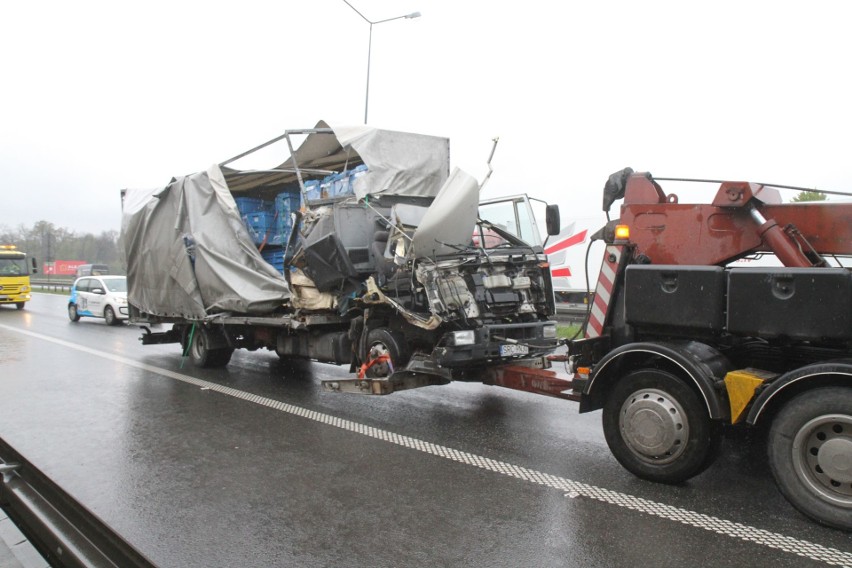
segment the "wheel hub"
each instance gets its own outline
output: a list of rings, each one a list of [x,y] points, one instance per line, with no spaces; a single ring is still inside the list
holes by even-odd
[[[852,508],[852,417],[845,415],[827,415],[818,417],[804,425],[794,439],[794,463],[797,473],[815,490],[833,502]]]
[[[388,377],[391,373],[391,364],[386,360],[379,361],[379,358],[384,357],[386,359],[391,355],[386,345],[382,343],[377,343],[371,346],[368,356],[373,363],[370,367],[368,374],[371,378],[381,378]]]
[[[633,394],[622,406],[620,417],[620,426],[623,438],[629,447],[643,460],[657,464],[673,462],[685,449],[689,434],[688,424],[682,407],[669,393],[655,389],[643,389]]]
[[[852,483],[852,440],[848,439],[835,439],[825,443],[819,448],[818,461],[819,465],[826,475],[835,480],[841,483]]]

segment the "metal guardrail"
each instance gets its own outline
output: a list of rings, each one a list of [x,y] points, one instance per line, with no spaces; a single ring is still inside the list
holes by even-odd
[[[78,502],[20,455],[0,438],[0,472],[2,479],[0,486],[0,505],[33,545],[52,566],[63,567],[122,567],[154,568],[154,564],[90,511]]]
[[[556,309],[556,317],[557,321],[561,321],[577,323],[582,322],[586,317],[588,310],[588,306],[583,304],[557,302],[555,305]]]
[[[69,293],[74,280],[57,280],[35,279],[30,278],[31,287],[35,290],[58,292],[67,292]]]

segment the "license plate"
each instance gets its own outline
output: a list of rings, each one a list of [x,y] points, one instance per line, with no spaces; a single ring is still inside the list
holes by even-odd
[[[500,355],[505,357],[506,356],[525,355],[529,353],[529,348],[527,345],[517,344],[504,344],[499,346]]]

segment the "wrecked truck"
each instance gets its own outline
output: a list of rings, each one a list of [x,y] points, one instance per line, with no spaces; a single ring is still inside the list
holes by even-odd
[[[122,238],[126,248],[130,322],[143,326],[142,344],[176,343],[196,367],[226,366],[235,349],[270,349],[283,358],[302,358],[350,367],[353,379],[324,382],[326,389],[377,394],[458,380],[476,380],[481,371],[505,364],[539,366],[558,344],[551,277],[532,209],[525,195],[490,201],[484,209],[501,217],[498,222],[479,217],[481,183],[457,168],[450,172],[449,139],[363,127],[331,128],[322,121],[313,129],[295,130],[205,171],[174,179],[165,187],[154,190],[123,190]],[[277,141],[287,141],[290,157],[278,167],[266,170],[238,170],[228,164]],[[548,234],[559,233],[558,207],[547,205]],[[250,204],[276,204],[269,210],[245,213]],[[170,324],[168,331],[152,331],[152,324]],[[293,149],[296,137],[304,141]]]

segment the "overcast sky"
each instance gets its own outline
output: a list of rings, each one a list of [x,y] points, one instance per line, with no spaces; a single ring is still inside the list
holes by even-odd
[[[852,80],[849,76],[852,34],[848,33],[852,4],[842,1],[793,2],[575,1],[350,0],[373,22],[420,10],[422,17],[374,25],[368,123],[378,127],[450,137],[452,163],[481,179],[494,136],[501,137],[485,198],[523,192],[560,204],[563,220],[600,217],[601,188],[608,174],[627,166],[659,176],[749,180],[851,192]],[[369,25],[341,0],[82,2],[11,2],[4,6],[0,35],[4,79],[0,95],[0,176],[3,198],[0,226],[15,227],[44,220],[82,233],[120,228],[120,188],[164,186],[172,177],[198,171],[294,128],[312,127],[318,120],[344,125],[363,123]],[[280,163],[287,154],[282,153],[235,166],[266,167]],[[668,183],[663,186],[688,202],[690,189]]]

